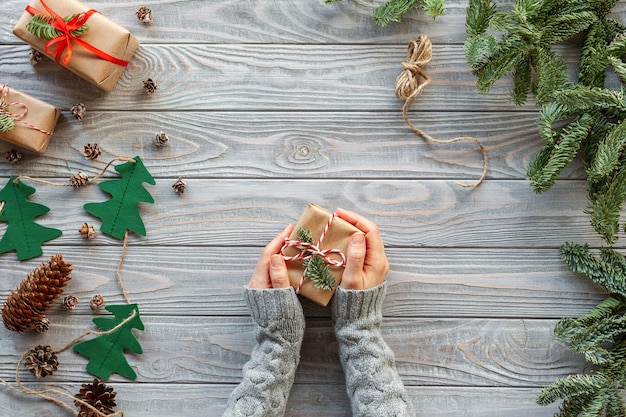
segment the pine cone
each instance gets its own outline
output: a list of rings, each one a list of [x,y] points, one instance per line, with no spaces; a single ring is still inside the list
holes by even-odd
[[[58,366],[58,360],[56,354],[50,346],[39,345],[36,347],[30,349],[25,359],[25,367],[37,378],[53,374],[53,372],[57,370]]]
[[[140,22],[148,24],[152,22],[152,14],[151,16],[152,11],[148,7],[142,6],[136,11],[136,15]]]
[[[91,160],[95,160],[96,159],[101,155],[101,151],[97,143],[92,144],[88,143],[88,144],[84,146],[84,155],[87,159]]]
[[[79,231],[80,235],[85,239],[89,239],[90,240],[95,238],[97,234],[97,233],[93,226],[88,223],[85,222],[78,231]]]
[[[68,295],[64,297],[63,302],[63,307],[68,310],[74,310],[78,302],[78,298],[76,296],[72,295]]]
[[[44,316],[35,326],[35,330],[36,328],[37,332],[42,333],[46,332],[49,328],[49,326],[50,322],[48,318]]]
[[[37,50],[33,48],[32,48],[30,53],[29,56],[29,60],[30,64],[34,66],[38,64],[43,58],[43,54]]]
[[[74,118],[78,120],[82,120],[84,117],[86,111],[86,107],[84,103],[77,103],[70,108],[70,111]]]
[[[82,172],[78,172],[71,177],[69,181],[70,181],[70,185],[75,188],[79,188],[87,184],[89,180],[87,175]]]
[[[143,81],[144,87],[145,90],[147,94],[152,94],[157,91],[157,86],[155,82],[155,81],[150,78],[146,79],[148,80]]]
[[[180,176],[177,181],[172,185],[172,187],[177,193],[182,194],[185,192],[187,184],[186,183]]]
[[[72,278],[68,275],[72,272],[72,265],[63,261],[61,253],[52,257],[47,263],[43,263],[25,278],[17,288],[17,292],[11,292],[4,304],[2,311],[3,322],[6,328],[18,332],[23,332],[36,327],[39,322],[45,317],[45,313],[52,305],[55,299],[59,297],[67,283]]]
[[[11,149],[5,153],[5,157],[9,164],[16,164],[20,163],[23,158],[23,154],[18,150],[14,149]]]
[[[99,294],[95,294],[92,298],[89,303],[90,307],[93,311],[96,311],[97,309],[105,304],[105,301],[103,296]]]
[[[115,412],[116,403],[115,399],[116,393],[113,388],[106,385],[102,379],[94,378],[93,383],[91,384],[82,384],[80,391],[76,396],[76,398],[84,401],[105,415],[112,414]],[[78,401],[75,401],[75,406],[81,408],[78,417],[98,417],[100,416],[91,409]]]
[[[158,147],[163,147],[167,145],[169,140],[169,139],[168,135],[164,132],[159,132],[161,133],[157,133],[154,140],[154,144]]]

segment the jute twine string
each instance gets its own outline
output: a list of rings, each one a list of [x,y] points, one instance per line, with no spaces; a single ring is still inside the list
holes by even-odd
[[[59,183],[37,178],[35,178],[28,176],[22,175],[14,178],[14,183],[17,184],[21,180],[26,179],[35,182],[53,186],[63,186],[61,187],[72,186],[68,183]],[[107,170],[114,162],[118,161],[136,163],[135,159],[128,157],[116,157],[107,163],[105,167],[101,171],[101,172],[91,179],[89,179],[89,182],[93,182],[101,178],[105,174]]]
[[[403,70],[397,78],[395,94],[397,98],[405,100],[403,107],[403,116],[406,123],[415,133],[432,142],[439,144],[447,144],[465,141],[470,141],[477,144],[483,157],[483,170],[479,179],[473,183],[466,183],[454,182],[464,188],[472,188],[481,184],[486,177],[489,165],[487,152],[482,143],[476,138],[469,136],[464,136],[446,140],[437,139],[429,135],[417,127],[409,120],[408,113],[409,107],[415,99],[430,82],[430,78],[421,68],[432,60],[432,43],[426,35],[420,35],[416,40],[409,43],[407,55],[407,60],[402,63]]]
[[[16,387],[4,379],[0,378],[0,382],[15,392],[30,395],[34,395],[51,402],[70,411],[75,415],[80,414],[74,407],[59,399],[47,394],[53,394],[57,396],[67,398],[87,407],[100,417],[124,417],[124,412],[120,410],[112,414],[106,414],[98,410],[86,402],[62,391],[54,389],[47,389],[36,391],[24,386],[19,377],[19,370],[24,359],[28,353],[28,350],[21,355],[16,367],[15,375]],[[130,315],[117,325],[111,329],[106,331],[89,331],[79,336],[60,349],[54,351],[54,353],[60,353],[68,349],[84,337],[91,335],[99,336],[111,334],[115,332],[135,318],[138,312],[133,311]]]

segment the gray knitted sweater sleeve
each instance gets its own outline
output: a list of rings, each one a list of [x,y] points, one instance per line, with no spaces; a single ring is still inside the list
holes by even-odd
[[[386,290],[386,282],[374,288],[366,290],[348,290],[338,287],[332,302],[334,326],[339,346],[339,352],[345,375],[347,392],[352,404],[353,417],[377,416],[394,417],[406,417],[415,415],[412,403],[399,376],[395,364],[394,354],[383,339],[380,327],[382,320],[382,307]]]
[[[299,359],[305,324],[302,308],[293,288],[261,290],[246,288],[243,293],[255,323],[255,335],[257,343],[248,362],[243,369],[243,379],[231,394],[223,417],[283,417]]]

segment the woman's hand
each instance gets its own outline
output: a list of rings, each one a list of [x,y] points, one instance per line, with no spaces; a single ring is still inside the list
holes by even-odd
[[[337,215],[353,225],[365,233],[355,233],[351,236],[346,255],[346,266],[342,276],[341,287],[345,289],[353,289],[360,290],[373,288],[383,283],[389,270],[389,264],[385,254],[383,241],[376,224],[353,212],[341,209],[337,209]]]
[[[278,288],[288,288],[290,284],[287,268],[283,258],[279,253],[281,248],[284,243],[285,238],[289,237],[295,226],[289,224],[285,229],[274,238],[262,251],[259,259],[254,271],[251,279],[248,284],[249,288],[263,289]]]

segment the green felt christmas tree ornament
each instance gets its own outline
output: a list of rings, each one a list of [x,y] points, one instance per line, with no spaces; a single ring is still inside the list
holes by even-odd
[[[90,203],[83,205],[86,211],[102,220],[101,231],[106,234],[121,240],[125,235],[127,230],[146,236],[146,230],[138,210],[138,202],[154,203],[153,199],[149,192],[143,187],[143,183],[155,185],[155,180],[145,167],[138,155],[133,162],[128,162],[116,166],[115,170],[121,174],[121,178],[100,183],[98,188],[111,195],[111,199],[98,203]]]
[[[11,177],[0,193],[0,202],[4,202],[0,211],[0,221],[9,223],[0,242],[0,254],[15,250],[19,260],[22,261],[42,255],[42,243],[52,240],[62,235],[62,230],[46,227],[36,223],[34,219],[45,214],[50,210],[47,206],[27,200],[28,197],[35,193],[35,189]]]

